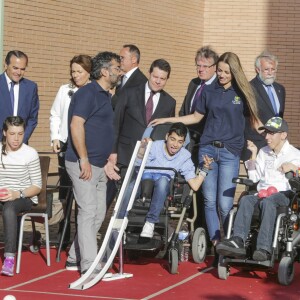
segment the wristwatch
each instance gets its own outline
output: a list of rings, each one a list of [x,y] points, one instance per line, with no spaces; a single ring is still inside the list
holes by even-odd
[[[20,192],[20,198],[23,198],[21,199],[25,198],[26,198],[26,197],[22,190],[18,191]]]

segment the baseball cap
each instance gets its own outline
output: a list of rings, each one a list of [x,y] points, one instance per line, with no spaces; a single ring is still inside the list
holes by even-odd
[[[271,132],[288,132],[288,126],[287,122],[283,119],[279,117],[271,117],[273,118],[269,119],[265,125],[258,128],[258,130],[263,130],[263,129],[267,130]]]

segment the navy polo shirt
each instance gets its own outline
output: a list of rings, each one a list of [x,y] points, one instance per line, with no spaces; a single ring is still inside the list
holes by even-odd
[[[109,93],[103,89],[96,81],[92,81],[92,82],[80,88],[73,96],[70,104],[68,116],[69,128],[69,140],[67,149],[65,159],[72,162],[76,162],[79,158],[79,157],[72,142],[70,131],[70,124],[73,116],[78,116],[86,120],[84,125],[85,131],[85,142],[88,154],[89,162],[93,165],[99,167],[104,167],[108,158],[112,151],[114,131],[113,126],[113,112],[110,100]]]
[[[242,150],[244,145],[245,114],[247,105],[244,97],[237,87],[233,85],[230,88],[226,89],[217,82],[204,89],[201,95],[200,101],[197,102],[196,111],[201,114],[206,115],[206,121],[204,130],[200,140],[200,146],[208,145],[215,141],[221,141],[229,151],[235,155],[240,156]]]

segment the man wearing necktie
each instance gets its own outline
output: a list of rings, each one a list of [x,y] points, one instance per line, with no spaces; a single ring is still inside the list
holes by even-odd
[[[120,84],[116,88],[115,95],[112,97],[111,102],[114,110],[118,100],[118,96],[123,89],[139,85],[147,82],[147,78],[142,72],[139,68],[140,56],[140,51],[138,47],[134,45],[130,44],[125,44],[120,52],[121,64],[121,69],[124,75],[122,77]]]
[[[171,69],[170,64],[163,59],[157,59],[151,64],[149,72],[149,78],[147,82],[134,87],[124,89],[118,96],[118,101],[115,110],[115,139],[114,152],[111,156],[111,159],[118,162],[118,164],[128,166],[135,146],[136,142],[142,138],[144,132],[148,125],[149,121],[158,118],[175,116],[176,100],[163,90],[170,75]]]
[[[28,143],[29,138],[37,125],[39,105],[39,100],[36,83],[25,78],[24,77],[25,71],[28,64],[28,57],[24,52],[17,50],[8,51],[5,61],[5,72],[0,75],[0,104],[1,108],[0,113],[0,140],[2,137],[2,125],[5,119],[10,116],[19,116],[23,118],[26,125],[24,137],[24,143]]]
[[[278,67],[278,60],[276,56],[267,51],[263,51],[256,59],[255,64],[255,68],[257,75],[254,79],[251,80],[251,84],[255,93],[257,106],[261,122],[264,124],[272,117],[279,117],[283,118],[285,106],[285,87],[275,81]],[[249,150],[247,150],[247,140],[251,140],[257,146],[258,150],[266,145],[266,141],[256,130],[251,128],[249,119],[246,117],[245,142],[245,146],[242,154],[241,159],[245,161],[249,159],[251,154]]]
[[[183,103],[179,112],[179,116],[184,116],[193,113],[195,110],[197,100],[199,101],[201,97],[201,94],[204,88],[209,86],[217,81],[216,72],[216,64],[219,57],[217,53],[209,46],[204,46],[197,50],[195,58],[195,64],[197,75],[197,77],[192,79],[189,84]],[[190,129],[191,139],[195,144],[199,144],[200,137],[202,134],[204,129],[206,117],[204,117],[199,123],[187,126]],[[199,189],[197,193],[198,207],[198,217],[196,221],[196,227],[201,227],[206,228],[205,218],[204,211],[204,203],[201,189]],[[198,154],[199,150],[198,147],[193,147],[192,156],[193,163],[198,167]]]
[[[197,50],[195,58],[195,62],[197,77],[191,80],[188,87],[187,92],[180,110],[179,112],[179,116],[187,115],[195,111],[196,103],[200,98],[202,90],[204,89],[204,87],[216,82],[216,64],[219,58],[217,53],[209,46],[205,46]],[[205,122],[205,118],[198,124],[190,125],[188,126],[189,130],[192,130],[192,138],[197,144],[199,141],[199,137],[203,131]],[[196,161],[192,161],[197,165],[197,161],[198,151],[195,151],[195,157]],[[194,134],[195,131],[199,134]]]

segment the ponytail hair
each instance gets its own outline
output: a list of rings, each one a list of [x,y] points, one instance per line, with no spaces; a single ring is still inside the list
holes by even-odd
[[[17,116],[9,116],[11,117],[7,117],[4,122],[2,128],[3,132],[7,132],[9,126],[22,126],[25,131],[25,123],[23,119],[21,117]],[[7,155],[6,146],[6,137],[3,133],[2,136],[2,143],[1,156],[1,160],[3,168],[5,168],[3,162],[2,157],[3,155]]]

